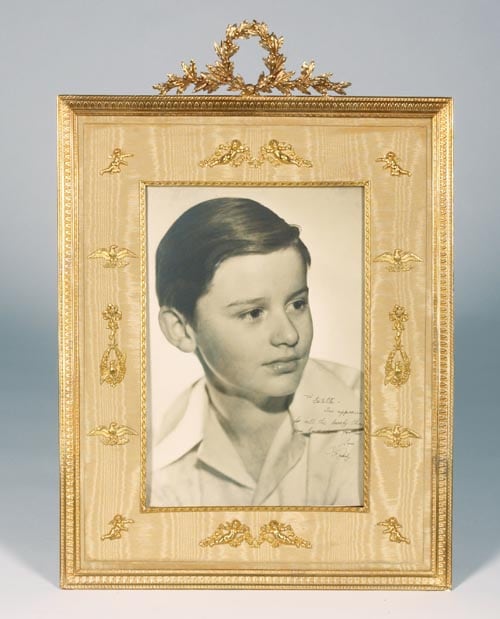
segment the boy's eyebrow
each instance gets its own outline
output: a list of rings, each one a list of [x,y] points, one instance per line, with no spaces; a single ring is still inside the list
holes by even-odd
[[[309,290],[308,286],[304,286],[304,287],[296,291],[290,295],[288,296],[286,301],[288,302],[295,297],[304,293],[308,294]]]
[[[264,297],[258,297],[258,298],[239,300],[232,302],[225,307],[229,308],[239,306],[262,304],[268,300]],[[294,292],[286,298],[286,302],[288,302],[295,297],[301,294],[310,292],[307,286],[304,287]]]
[[[265,297],[260,297],[258,298],[242,300],[238,300],[230,303],[226,306],[228,308],[236,306],[244,305],[248,305],[261,304],[266,301]]]

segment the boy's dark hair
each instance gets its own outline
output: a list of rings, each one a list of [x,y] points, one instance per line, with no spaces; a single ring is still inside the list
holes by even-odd
[[[290,247],[296,247],[307,266],[311,264],[309,251],[299,237],[300,232],[297,226],[290,225],[271,210],[256,201],[244,198],[226,198],[207,200],[192,207],[182,214],[169,229],[159,243],[156,254],[156,290],[160,306],[172,307],[179,311],[190,323],[194,323],[196,302],[208,289],[216,270],[224,260],[235,256],[249,254],[264,254]]]

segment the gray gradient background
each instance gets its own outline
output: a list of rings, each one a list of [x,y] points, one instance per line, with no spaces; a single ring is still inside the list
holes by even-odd
[[[498,116],[500,40],[500,4],[494,0],[378,0],[240,1],[72,0],[2,2],[0,9],[1,126],[0,138],[1,202],[1,405],[0,614],[4,617],[79,617],[115,615],[125,617],[154,613],[186,617],[302,616],[309,610],[321,616],[337,612],[349,617],[436,616],[438,612],[455,617],[498,617],[500,612],[499,450],[500,414],[497,395],[500,312],[498,262],[499,202],[498,193],[500,121]],[[163,79],[167,71],[177,72],[181,60],[197,59],[201,65],[213,60],[212,41],[221,39],[226,25],[246,18],[262,20],[284,37],[288,66],[297,70],[303,60],[316,59],[318,72],[333,70],[336,78],[352,80],[351,95],[448,96],[455,97],[456,343],[454,590],[450,593],[375,592],[107,591],[65,592],[58,590],[58,512],[56,214],[56,94],[154,94],[150,85]],[[260,70],[256,40],[244,44],[236,62],[248,79]]]

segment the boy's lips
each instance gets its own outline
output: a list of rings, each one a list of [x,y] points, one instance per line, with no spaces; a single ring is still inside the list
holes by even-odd
[[[293,361],[297,361],[301,359],[303,357],[296,355],[292,355],[294,356],[286,356],[278,358],[275,359],[269,362],[267,362],[263,365],[270,365],[278,363],[285,363]]]
[[[290,373],[295,371],[299,367],[299,363],[302,357],[298,356],[291,357],[284,357],[276,359],[270,362],[263,364],[270,368],[273,373],[278,374]]]

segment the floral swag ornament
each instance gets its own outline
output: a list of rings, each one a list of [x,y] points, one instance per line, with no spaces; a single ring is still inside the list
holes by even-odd
[[[207,71],[198,73],[196,64],[192,59],[188,64],[181,62],[183,75],[167,74],[167,81],[154,85],[153,88],[159,91],[159,95],[164,95],[176,88],[176,94],[183,94],[188,86],[194,86],[194,92],[204,91],[211,94],[225,85],[230,92],[238,92],[243,96],[257,96],[263,93],[271,93],[274,88],[284,95],[289,95],[295,90],[307,95],[311,94],[310,88],[322,95],[328,95],[330,91],[345,95],[345,89],[350,86],[351,82],[331,82],[332,73],[324,73],[317,76],[312,76],[315,66],[315,61],[303,62],[300,74],[296,79],[294,71],[287,71],[285,67],[286,58],[280,51],[285,39],[270,32],[266,23],[254,21],[250,22],[244,21],[240,24],[229,25],[226,30],[226,37],[218,44],[214,44],[215,51],[219,59],[212,65],[206,65]],[[235,75],[232,57],[238,52],[239,48],[235,41],[239,39],[247,39],[258,36],[261,47],[269,54],[262,60],[269,73],[261,72],[256,84],[246,83],[241,75]]]

